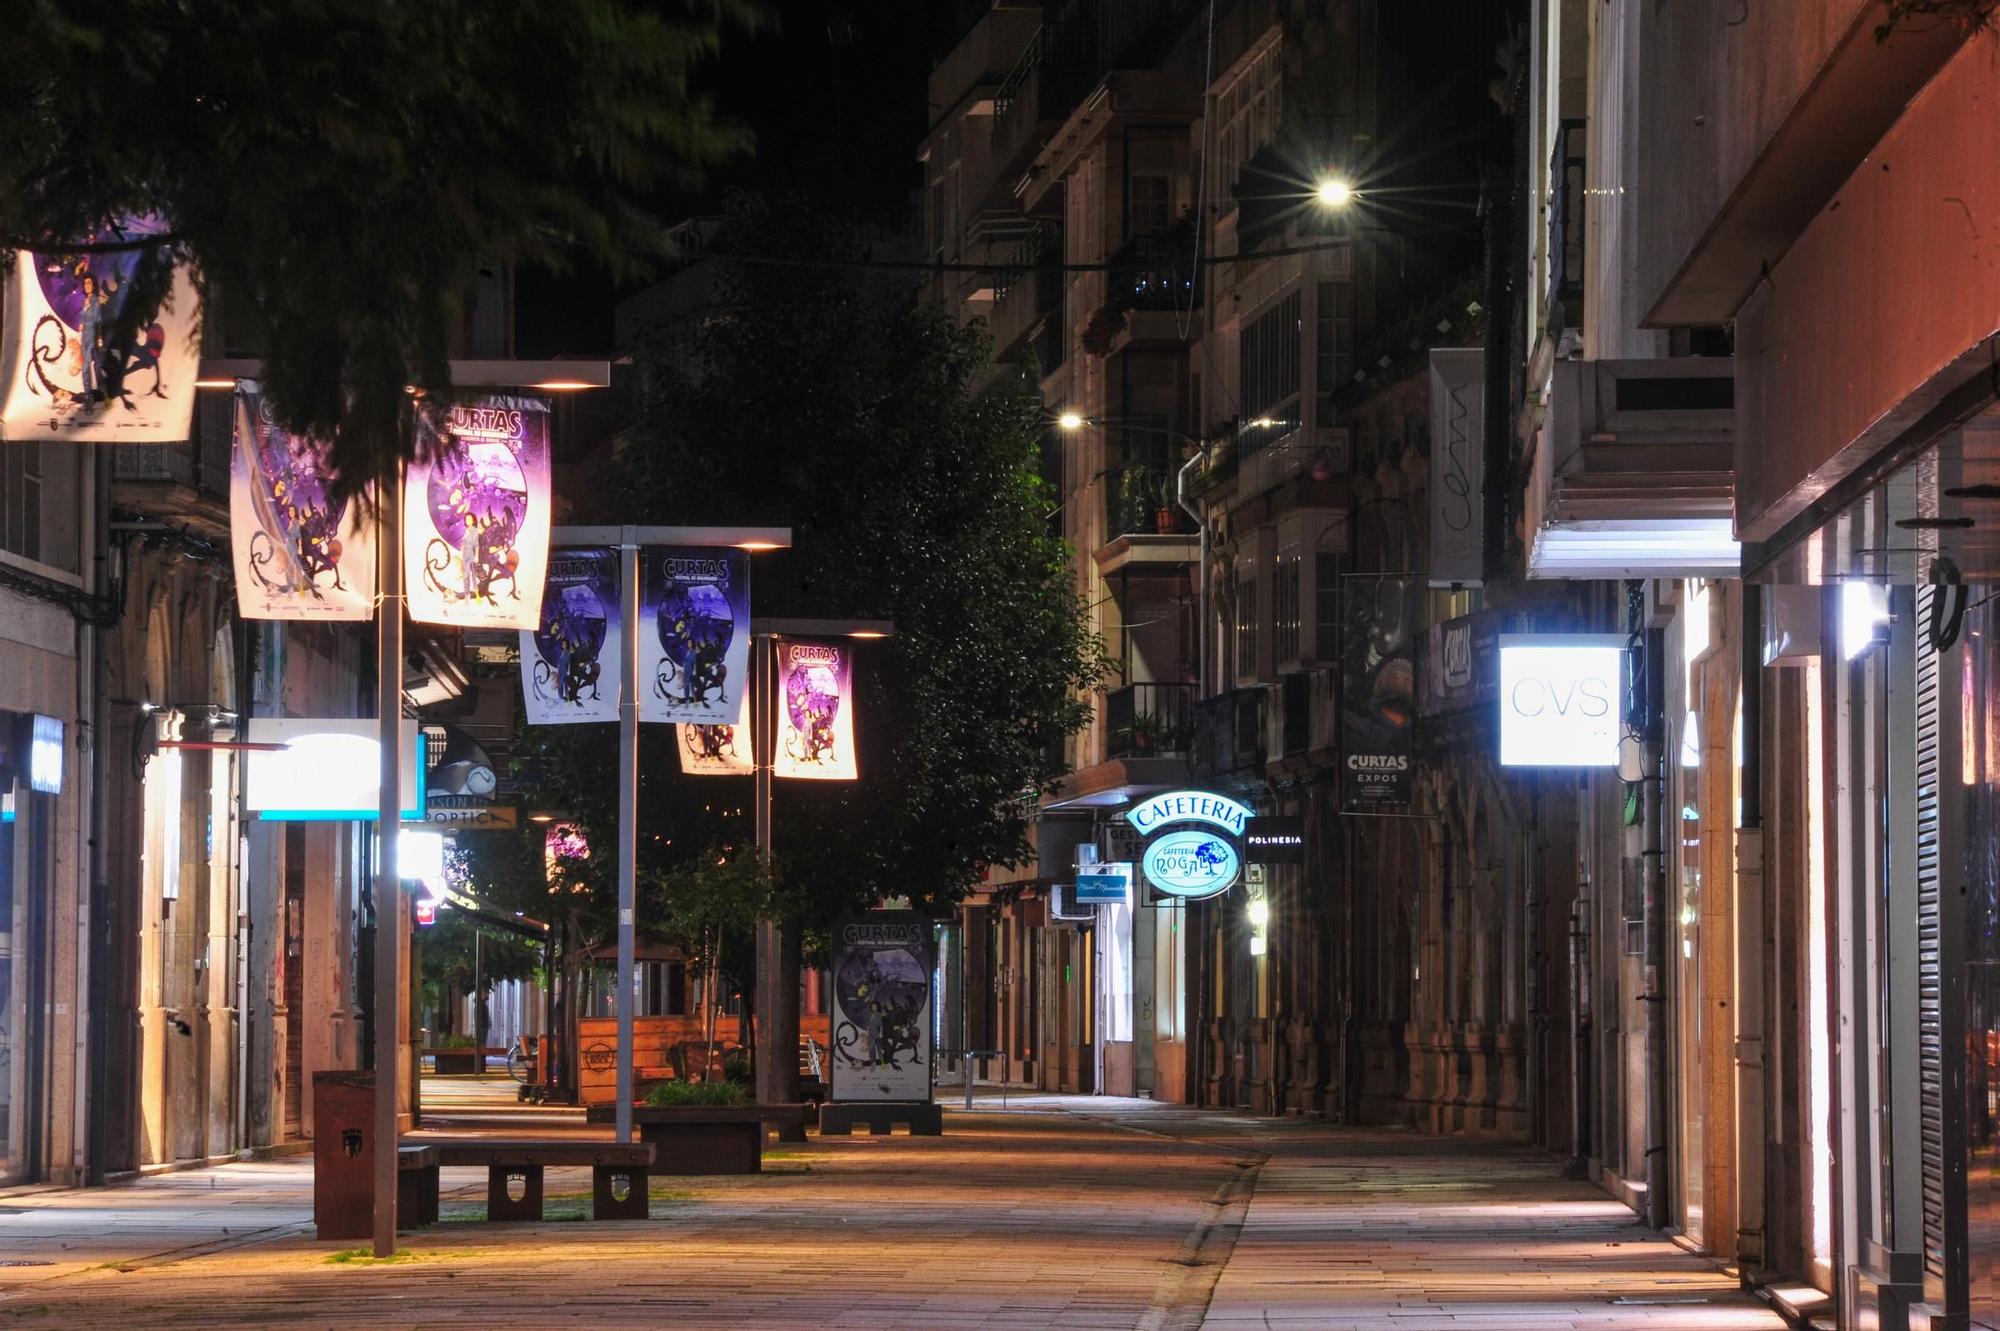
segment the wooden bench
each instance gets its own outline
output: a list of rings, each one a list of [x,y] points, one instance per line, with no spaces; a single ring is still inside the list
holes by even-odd
[[[438,1152],[436,1145],[405,1143],[398,1147],[398,1219],[401,1227],[414,1228],[438,1222],[439,1197]]]
[[[439,1140],[424,1146],[435,1151],[437,1163],[444,1166],[482,1166],[488,1169],[487,1217],[491,1221],[538,1221],[542,1219],[544,1169],[550,1166],[590,1166],[593,1174],[593,1218],[599,1220],[648,1219],[648,1184],[655,1149],[647,1142],[624,1144],[593,1140],[464,1138]],[[417,1206],[433,1218],[437,1215],[437,1176],[434,1168],[428,1174],[428,1195]],[[522,1191],[519,1199],[509,1196],[509,1182],[519,1179]]]
[[[655,1147],[654,1171],[674,1175],[761,1173],[761,1158],[767,1128],[773,1125],[792,1125],[802,1129],[813,1117],[813,1107],[805,1104],[757,1104],[730,1106],[634,1106],[632,1119],[642,1141]],[[590,1106],[585,1114],[591,1124],[608,1124],[616,1122],[616,1106]]]

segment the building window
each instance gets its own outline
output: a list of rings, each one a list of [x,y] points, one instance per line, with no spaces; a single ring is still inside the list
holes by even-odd
[[[40,526],[43,480],[41,443],[25,440],[0,450],[0,549],[38,561],[42,555]]]
[[[1340,609],[1339,598],[1340,576],[1340,555],[1321,551],[1315,555],[1315,654],[1317,661],[1332,662],[1340,659]]]
[[[1301,378],[1301,292],[1296,290],[1248,323],[1240,333],[1241,415],[1243,430],[1240,452],[1245,455],[1254,453],[1298,424],[1298,400]]]
[[[82,445],[25,441],[0,446],[0,550],[69,573],[77,572],[82,465]]]
[[[1332,421],[1331,397],[1352,381],[1354,373],[1353,289],[1351,282],[1323,282],[1318,284],[1315,351],[1318,396],[1323,404],[1319,419],[1322,426]]]
[[[1171,183],[1169,177],[1159,174],[1143,174],[1131,177],[1129,184],[1129,201],[1126,233],[1128,237],[1151,235],[1166,231],[1171,223]]]
[[[1279,558],[1274,581],[1274,607],[1275,659],[1281,663],[1295,661],[1300,658],[1301,624],[1301,562],[1297,553]]]
[[[1253,576],[1239,580],[1237,587],[1237,608],[1235,630],[1236,673],[1241,678],[1254,678],[1257,672],[1258,599],[1256,580]]]
[[[1239,178],[1246,163],[1277,135],[1281,111],[1281,80],[1277,41],[1253,57],[1243,72],[1215,96],[1214,119],[1219,128],[1216,137],[1218,180],[1234,201]]]

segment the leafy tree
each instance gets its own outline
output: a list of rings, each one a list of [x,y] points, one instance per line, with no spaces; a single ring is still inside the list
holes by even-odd
[[[896,895],[929,912],[949,911],[992,865],[1024,859],[1033,798],[1063,775],[1060,740],[1089,719],[1085,699],[1106,668],[1071,576],[1068,550],[1049,530],[1053,500],[1036,467],[1046,427],[1038,400],[1016,381],[980,390],[991,369],[985,338],[915,304],[910,289],[840,267],[728,262],[695,348],[699,374],[683,377],[663,344],[642,349],[637,370],[644,389],[611,472],[583,493],[578,521],[789,525],[795,548],[755,558],[752,601],[759,616],[890,618],[895,637],[858,645],[855,684],[860,781],[777,783],[774,857],[762,878],[704,870],[747,863],[752,839],[749,779],[682,776],[673,727],[640,727],[639,927],[699,953],[704,932],[722,938],[720,970],[749,996],[750,917],[783,920],[781,955],[845,916]],[[616,734],[612,726],[523,727],[518,749],[528,801],[574,818],[597,848],[616,844]],[[738,202],[720,245],[747,254],[848,259],[866,252],[865,237],[806,209]],[[578,922],[608,934],[616,895],[612,855],[593,856]]]
[[[486,927],[460,911],[448,908],[439,911],[435,925],[420,932],[422,960],[421,978],[427,1005],[442,1010],[451,1022],[450,998],[455,994],[473,994],[475,984],[479,985],[478,1001],[498,982],[531,978],[541,964],[540,950],[523,938]]]
[[[225,295],[228,323],[264,352],[264,387],[287,428],[331,437],[343,477],[361,483],[413,442],[406,384],[443,401],[450,386],[447,351],[482,263],[528,262],[558,269],[587,258],[622,276],[663,249],[664,233],[635,203],[653,185],[681,181],[745,143],[745,135],[720,121],[694,79],[727,30],[755,24],[754,0],[568,0],[561,4],[493,3],[489,0],[106,0],[86,5],[26,0],[11,8],[0,45],[0,247],[54,249],[125,215],[158,214],[205,297]],[[128,324],[164,289],[164,269],[126,307]]]
[[[692,377],[678,374],[670,357],[641,352],[643,400],[624,447],[618,483],[601,487],[607,520],[766,523],[791,526],[795,548],[757,559],[752,600],[759,615],[891,618],[896,636],[856,651],[861,781],[778,783],[776,908],[819,925],[887,896],[908,896],[920,909],[947,910],[994,864],[1024,859],[1031,799],[1063,774],[1060,739],[1088,721],[1085,695],[1104,675],[1102,645],[1090,634],[1064,546],[1046,523],[1054,502],[1036,467],[1045,424],[1038,399],[1014,379],[980,391],[991,364],[984,336],[916,303],[909,286],[835,265],[796,266],[726,261],[714,306],[705,314]],[[847,260],[866,254],[868,238],[805,207],[738,200],[717,251]]]

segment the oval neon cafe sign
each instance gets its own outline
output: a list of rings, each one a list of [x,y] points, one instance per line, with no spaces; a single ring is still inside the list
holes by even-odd
[[[1198,828],[1164,833],[1147,845],[1142,858],[1142,871],[1149,882],[1163,893],[1187,899],[1202,899],[1223,893],[1236,881],[1241,869],[1241,856],[1230,840]]]

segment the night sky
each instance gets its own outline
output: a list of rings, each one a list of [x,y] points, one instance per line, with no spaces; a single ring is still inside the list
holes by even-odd
[[[810,206],[896,224],[908,218],[922,183],[916,148],[927,126],[926,82],[932,62],[953,41],[957,6],[947,0],[783,0],[770,6],[777,22],[765,33],[728,42],[705,80],[723,112],[754,131],[756,152],[715,174],[699,194],[663,197],[653,204],[658,217],[669,223],[717,209],[726,191],[740,187],[797,198]],[[526,271],[517,274],[517,355],[532,358],[565,354],[602,356],[612,351],[612,307],[620,294],[602,273],[550,274]]]

